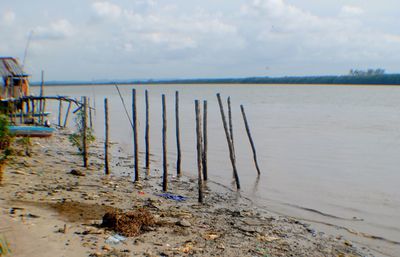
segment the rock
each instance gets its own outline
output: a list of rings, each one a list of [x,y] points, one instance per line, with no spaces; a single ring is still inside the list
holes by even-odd
[[[192,226],[190,222],[185,219],[180,219],[182,220],[179,220],[176,224],[183,227],[190,227]]]
[[[111,247],[107,245],[105,245],[101,248],[105,251],[111,251]]]
[[[84,176],[86,175],[82,172],[78,170],[72,169],[70,173],[71,175],[80,176]]]

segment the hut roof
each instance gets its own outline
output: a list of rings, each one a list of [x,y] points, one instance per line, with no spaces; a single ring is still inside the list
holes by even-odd
[[[28,75],[24,72],[16,59],[11,57],[0,57],[0,77],[27,77]]]

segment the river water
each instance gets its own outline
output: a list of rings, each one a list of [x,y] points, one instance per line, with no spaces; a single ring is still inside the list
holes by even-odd
[[[176,153],[174,107],[174,94],[177,89],[180,93],[180,111],[183,173],[196,174],[196,155],[194,99],[208,100],[208,163],[210,179],[232,188],[232,171],[229,154],[218,105],[216,93],[220,92],[223,98],[231,96],[233,111],[234,138],[238,169],[244,195],[252,199],[258,205],[279,214],[288,215],[311,222],[317,229],[335,234],[342,234],[385,255],[395,256],[400,250],[400,220],[400,87],[380,86],[331,86],[309,85],[153,85],[139,86],[119,86],[127,107],[131,113],[131,88],[137,88],[140,150],[144,151],[144,131],[145,113],[144,90],[148,89],[150,98],[150,137],[152,158],[161,165],[161,94],[166,94],[168,115],[168,157],[171,173],[175,172]],[[105,97],[109,99],[111,118],[110,132],[112,141],[119,142],[128,152],[132,152],[132,131],[117,90],[114,86],[48,86],[46,90],[46,95],[89,96],[96,109],[94,124],[97,137],[104,138],[103,102]],[[258,181],[250,146],[240,111],[240,104],[244,105],[257,151],[262,174]],[[58,105],[54,105],[53,110],[56,115]],[[53,123],[58,118],[53,114]]]

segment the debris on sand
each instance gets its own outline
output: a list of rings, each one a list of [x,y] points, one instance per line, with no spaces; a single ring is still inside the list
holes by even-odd
[[[103,216],[102,226],[109,228],[120,234],[124,236],[131,237],[137,236],[141,233],[144,226],[152,226],[156,223],[153,216],[147,209],[141,208],[134,211],[124,212],[120,211],[116,211],[108,212]]]

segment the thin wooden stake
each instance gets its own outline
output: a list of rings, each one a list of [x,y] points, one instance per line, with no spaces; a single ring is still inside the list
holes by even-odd
[[[162,98],[162,115],[163,121],[162,134],[163,154],[163,190],[165,193],[168,189],[168,179],[167,160],[167,124],[166,107],[166,103],[165,96],[163,93]]]
[[[202,152],[203,152],[202,148],[202,144],[201,121],[201,117],[199,100],[195,100],[195,106],[196,124],[196,128],[197,148],[197,156],[198,176],[198,202],[203,203],[204,199],[203,198],[203,188],[202,167]]]
[[[202,159],[202,163],[203,175],[204,181],[207,181],[208,179],[207,160],[207,150],[208,146],[207,131],[207,102],[205,99],[203,102],[203,146]]]
[[[42,103],[46,100],[42,99],[40,101],[40,105],[39,116],[40,124],[44,124],[44,114],[43,116],[44,103]],[[44,95],[44,72],[42,69],[41,74],[41,82],[40,93],[40,97],[43,97]]]
[[[88,108],[89,114],[90,129],[92,130],[93,129],[93,125],[92,112],[91,104],[89,103],[91,103],[90,98],[88,98],[88,102],[89,104]]]
[[[42,116],[42,120],[43,124],[45,123],[44,119],[45,115],[44,115],[46,107],[46,99],[43,100]]]
[[[110,174],[109,161],[109,119],[108,114],[109,116],[108,107],[108,100],[106,97],[104,100],[105,119],[105,141],[104,145],[105,151],[105,174],[108,175]]]
[[[22,100],[20,100],[21,109],[20,110],[20,116],[21,114],[20,119],[20,124],[24,124],[24,104]]]
[[[256,148],[255,147],[251,134],[247,119],[243,105],[240,105],[243,118],[245,124],[246,130],[251,146],[253,154],[254,161],[257,171],[258,175],[260,175],[261,174],[259,166],[257,160]]]
[[[227,141],[229,150],[229,154],[233,170],[236,183],[237,189],[240,189],[240,183],[238,174],[236,166],[236,162],[235,158],[234,149],[230,136],[228,129],[228,127],[224,111],[220,95],[218,92],[217,96],[221,114],[221,116],[224,128]]]
[[[63,108],[62,104],[62,100],[60,98],[59,103],[59,107],[58,122],[58,126],[61,127],[62,113],[62,106]]]
[[[82,117],[83,131],[83,145],[82,143],[83,149],[83,157],[84,167],[87,168],[88,166],[88,151],[87,146],[88,148],[87,141],[87,98],[85,95],[83,98],[83,113]]]
[[[148,90],[145,90],[145,102],[146,108],[145,106],[146,112],[146,118],[145,137],[145,145],[146,157],[145,155],[146,174],[147,178],[150,174],[150,133],[149,114],[149,103]]]
[[[32,106],[31,105],[32,109],[31,111],[32,119],[32,124],[35,124],[35,118],[34,114],[35,112],[35,101],[33,98],[31,102]]]
[[[133,129],[134,149],[134,156],[135,176],[135,182],[137,182],[140,180],[139,175],[139,160],[138,137],[138,127],[137,118],[136,99],[136,89],[132,89],[132,109]]]
[[[63,124],[64,129],[66,127],[68,123],[68,119],[72,103],[71,100],[68,105],[67,111],[66,114],[64,121],[64,126]]]
[[[177,90],[175,93],[175,111],[176,129],[176,134],[177,152],[177,175],[179,178],[182,174],[181,167],[181,151],[180,132],[179,111],[179,93]]]
[[[233,148],[234,146],[233,129],[232,115],[231,104],[230,95],[227,99],[228,111],[229,128],[230,137],[232,144]]]

